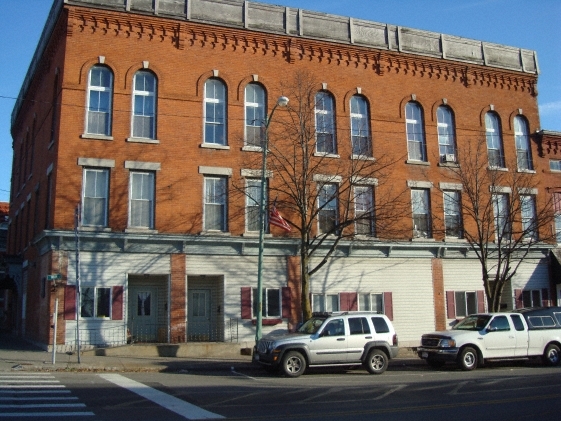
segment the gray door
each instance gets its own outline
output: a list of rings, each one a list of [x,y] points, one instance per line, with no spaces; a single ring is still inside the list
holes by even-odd
[[[188,313],[188,336],[190,341],[209,341],[211,337],[211,318],[210,307],[211,291],[208,289],[194,289],[189,290]]]
[[[157,288],[153,287],[131,287],[129,295],[129,327],[134,342],[152,342],[156,341],[157,323]]]
[[[317,339],[313,339],[309,344],[310,353],[313,361],[312,364],[339,363],[344,363],[347,359],[347,338],[345,330],[345,325],[343,319],[333,319],[324,326]]]

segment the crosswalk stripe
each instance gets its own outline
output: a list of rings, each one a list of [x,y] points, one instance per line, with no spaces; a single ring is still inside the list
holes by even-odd
[[[30,417],[36,418],[41,417],[67,417],[90,416],[95,416],[94,412],[9,412],[5,413],[0,413],[0,418]]]
[[[78,397],[70,396],[51,397],[39,396],[17,397],[11,396],[13,397],[0,397],[0,401],[61,401],[74,400],[78,400]]]
[[[9,389],[16,388],[14,389],[23,388],[33,389],[44,388],[65,388],[65,386],[64,385],[56,384],[46,384],[38,385],[30,384],[28,385],[0,385],[0,389]]]
[[[73,403],[71,404],[12,404],[0,405],[0,409],[32,409],[43,408],[41,409],[48,408],[82,408],[87,406],[82,403]]]
[[[0,396],[9,394],[11,395],[18,394],[16,395],[35,394],[41,394],[39,393],[48,394],[70,394],[71,392],[72,391],[66,389],[62,389],[36,390],[20,390],[2,389],[4,390],[0,390]]]
[[[60,383],[59,381],[55,379],[51,380],[39,380],[19,379],[1,379],[0,377],[0,383],[26,383],[41,384],[56,383]]]

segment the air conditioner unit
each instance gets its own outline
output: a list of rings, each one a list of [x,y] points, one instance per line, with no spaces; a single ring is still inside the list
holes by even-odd
[[[444,162],[454,162],[456,161],[455,156],[454,154],[445,154],[444,157]]]

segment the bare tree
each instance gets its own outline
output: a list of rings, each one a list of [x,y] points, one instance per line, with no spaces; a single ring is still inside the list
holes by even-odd
[[[503,292],[531,251],[539,245],[551,240],[552,236],[549,230],[553,215],[551,198],[539,195],[537,178],[531,171],[517,170],[519,162],[515,160],[508,162],[494,150],[488,152],[486,138],[479,138],[472,142],[468,142],[458,150],[460,165],[447,167],[452,183],[441,185],[445,202],[445,220],[443,224],[445,235],[458,236],[463,237],[477,256],[481,265],[482,277],[489,311],[499,311]],[[460,213],[449,210],[457,209]]]
[[[410,207],[404,196],[405,188],[400,191],[391,183],[385,183],[396,160],[381,154],[374,157],[368,119],[362,126],[359,120],[351,130],[343,128],[336,130],[335,123],[342,123],[329,103],[330,95],[321,89],[321,85],[312,73],[296,72],[282,87],[282,93],[291,99],[286,111],[278,111],[269,133],[268,168],[273,176],[269,181],[269,202],[274,201],[277,207],[292,228],[292,233],[286,235],[298,235],[301,273],[301,304],[304,319],[311,318],[310,279],[333,255],[343,239],[349,240],[358,238],[371,239],[378,237],[392,238],[391,231],[397,228],[399,217],[410,212]],[[250,167],[259,168],[255,161]]]

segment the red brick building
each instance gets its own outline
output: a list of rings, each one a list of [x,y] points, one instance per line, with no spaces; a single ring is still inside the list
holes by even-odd
[[[310,291],[314,310],[367,308],[390,313],[403,344],[416,345],[422,332],[440,327],[466,311],[485,308],[479,263],[468,249],[453,218],[461,218],[460,208],[443,217],[446,199],[440,190],[458,193],[462,187],[452,182],[448,170],[462,162],[458,150],[470,139],[486,139],[489,167],[532,174],[537,208],[547,203],[551,186],[560,186],[558,168],[550,169],[547,136],[533,136],[540,128],[536,92],[538,69],[534,51],[349,18],[237,0],[55,0],[12,116],[14,159],[10,207],[9,254],[22,256],[22,335],[44,344],[52,343],[51,321],[56,297],[59,302],[57,344],[74,347],[78,320],[81,340],[92,345],[121,343],[129,339],[178,342],[203,340],[252,342],[258,243],[254,219],[234,216],[253,215],[244,197],[234,195],[234,185],[245,184],[250,191],[261,174],[259,166],[261,123],[295,74],[312,74],[317,78],[315,154],[325,161],[325,171],[314,178],[320,190],[345,182],[330,175],[339,164],[359,157],[374,161],[384,154],[396,162],[385,185],[373,179],[360,185],[370,196],[392,185],[407,189],[414,210],[400,219],[401,234],[391,238],[361,226],[353,236],[344,239],[328,265],[313,275]],[[267,295],[265,325],[287,328],[300,321],[298,237],[275,229],[266,237],[264,287]],[[548,266],[551,244],[536,245],[503,296],[506,308],[516,306],[516,291],[535,291],[541,301],[550,303],[556,295]],[[275,121],[287,123],[288,111],[278,109]],[[279,126],[271,123],[271,139],[279,137]],[[314,228],[315,236],[326,233],[321,221]],[[267,176],[271,185],[281,182],[275,173]],[[80,284],[81,304],[76,303],[76,284]],[[506,162],[518,162],[518,168],[506,168]],[[47,280],[60,273],[61,281]]]

